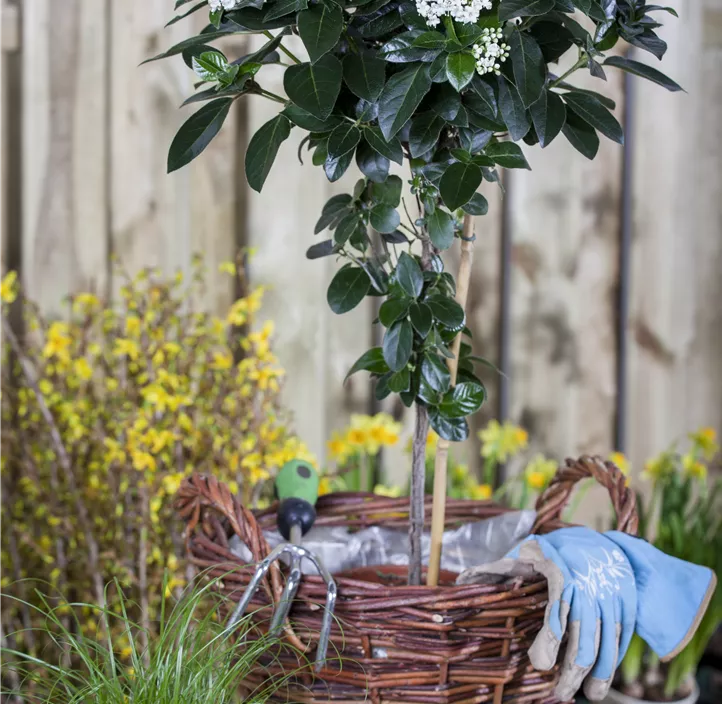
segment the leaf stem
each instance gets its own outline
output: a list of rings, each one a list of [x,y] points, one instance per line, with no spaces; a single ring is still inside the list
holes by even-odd
[[[290,58],[294,63],[298,64],[303,63],[296,56],[281,43],[278,48]],[[270,31],[266,30],[262,33],[270,39],[274,39],[275,38]]]
[[[279,103],[286,104],[287,100],[278,95],[266,90],[259,87],[259,94],[267,98]]]
[[[561,76],[557,78],[548,84],[547,88],[550,89],[556,87],[572,74],[582,67],[587,64],[588,58],[586,53],[582,53],[580,57],[576,63],[566,72]]]

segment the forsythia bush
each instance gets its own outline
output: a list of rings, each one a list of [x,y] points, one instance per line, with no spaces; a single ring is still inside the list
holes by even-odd
[[[188,285],[180,275],[169,281],[150,270],[125,283],[116,305],[108,306],[91,293],[73,296],[68,321],[46,321],[29,302],[25,301],[26,330],[20,355],[3,309],[2,419],[2,556],[3,590],[33,602],[33,589],[66,595],[76,602],[99,603],[104,585],[116,578],[128,596],[139,605],[138,619],[154,620],[162,597],[164,573],[171,572],[170,589],[183,583],[181,535],[170,502],[183,477],[194,471],[211,472],[226,482],[249,505],[259,498],[264,481],[287,460],[299,456],[314,462],[301,442],[288,432],[278,399],[283,372],[271,350],[272,322],[254,327],[262,296],[261,288],[234,302],[223,318],[200,311],[196,302],[204,280],[200,264]],[[33,623],[33,611],[8,600],[2,613],[4,631],[9,634]],[[13,273],[2,282],[3,308],[19,295]],[[239,275],[234,264],[224,265],[225,274]],[[85,628],[97,628],[98,623],[89,615]],[[41,585],[21,581],[27,578],[47,582]]]

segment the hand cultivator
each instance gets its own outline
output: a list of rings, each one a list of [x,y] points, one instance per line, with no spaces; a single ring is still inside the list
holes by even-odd
[[[276,480],[276,487],[279,503],[277,518],[278,530],[288,542],[279,545],[264,559],[259,563],[255,573],[240,601],[229,620],[229,625],[233,626],[242,617],[273,562],[286,553],[290,559],[290,569],[281,599],[275,610],[269,631],[273,637],[279,634],[288,615],[300,584],[302,559],[308,559],[315,567],[327,586],[326,603],[317,650],[315,668],[319,672],[325,663],[337,593],[336,583],[331,575],[314,553],[301,546],[302,537],[311,529],[316,518],[315,504],[318,496],[319,479],[315,470],[300,460],[294,460],[284,465]]]

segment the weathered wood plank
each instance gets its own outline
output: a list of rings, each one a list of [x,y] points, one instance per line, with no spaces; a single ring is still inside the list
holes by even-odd
[[[113,251],[121,268],[131,273],[147,266],[157,266],[167,273],[190,270],[193,255],[202,254],[208,273],[204,304],[214,310],[224,310],[232,297],[232,286],[229,278],[216,275],[218,263],[233,258],[236,246],[236,201],[238,185],[235,155],[237,144],[237,113],[232,113],[220,134],[202,155],[188,167],[170,175],[165,174],[168,148],[179,127],[199,106],[178,109],[182,101],[193,92],[194,75],[178,57],[139,67],[140,62],[205,25],[207,18],[200,13],[167,29],[163,28],[170,15],[170,7],[163,3],[150,6],[141,0],[115,0],[112,4],[112,105],[110,126],[112,162],[111,187],[113,205],[111,227]]]
[[[3,0],[1,11],[2,31],[2,49],[0,55],[0,138],[2,146],[0,153],[0,253],[3,274],[10,267],[15,266],[13,249],[17,249],[18,242],[10,243],[11,232],[17,228],[17,223],[12,221],[17,211],[15,200],[19,195],[17,165],[19,161],[20,146],[16,141],[16,124],[18,116],[16,99],[21,78],[19,74],[19,49],[21,44],[20,29],[20,15],[18,6]]]
[[[107,22],[106,5],[95,0],[71,0],[61,4],[45,0],[24,4],[23,43],[25,60],[23,66],[23,281],[36,300],[47,313],[60,313],[63,299],[70,292],[92,288],[103,293],[108,282],[107,201],[106,56],[104,45]]]
[[[612,448],[615,399],[615,291],[618,263],[618,228],[622,148],[603,138],[600,151],[594,163],[586,160],[561,136],[546,149],[528,153],[533,172],[515,172],[509,189],[511,222],[513,237],[511,323],[511,411],[513,419],[529,430],[531,448],[557,458],[589,451],[606,453]],[[622,77],[611,75],[607,86],[587,75],[571,81],[583,87],[594,87],[617,101],[617,115],[621,115]]]
[[[250,263],[252,282],[268,287],[262,314],[276,323],[275,350],[287,373],[284,390],[284,400],[295,417],[294,428],[319,458],[324,458],[328,424],[328,401],[341,388],[335,383],[329,389],[329,365],[338,366],[339,362],[330,360],[331,336],[336,334],[338,320],[332,320],[326,302],[327,279],[333,264],[330,260],[310,261],[305,258],[305,251],[313,242],[313,229],[322,207],[330,193],[322,170],[313,166],[308,158],[303,166],[297,162],[296,154],[303,135],[300,130],[293,130],[290,137],[282,146],[261,194],[249,190],[247,201],[248,215],[245,223],[249,244],[257,251]],[[249,113],[248,135],[252,135],[262,124],[277,114],[280,106],[259,96],[248,97]],[[277,94],[283,94],[281,68],[270,67],[263,72],[264,87]],[[292,51],[303,51],[299,40],[288,44]]]
[[[722,428],[722,259],[722,82],[719,70],[722,54],[722,1],[679,0],[671,4],[679,11],[680,19],[668,21],[661,33],[670,46],[661,68],[684,87],[688,93],[669,93],[640,79],[634,82],[636,108],[632,296],[630,317],[629,420],[630,454],[636,466],[701,424]],[[636,58],[651,64],[655,60],[641,52]]]

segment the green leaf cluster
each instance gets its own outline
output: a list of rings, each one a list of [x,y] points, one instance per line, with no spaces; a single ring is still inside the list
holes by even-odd
[[[335,256],[344,260],[328,291],[328,303],[337,314],[352,310],[367,296],[384,297],[378,322],[386,328],[381,360],[370,358],[380,394],[398,392],[406,402],[424,403],[431,408],[433,425],[445,438],[462,436],[462,417],[475,410],[483,397],[474,380],[460,381],[459,390],[429,388],[421,371],[429,354],[442,360],[457,329],[447,321],[454,302],[450,275],[431,266],[461,233],[459,221],[464,214],[483,215],[489,210],[483,186],[500,182],[498,168],[530,168],[521,145],[546,147],[561,136],[589,160],[597,155],[601,136],[622,144],[624,130],[614,114],[615,104],[601,92],[578,88],[572,81],[575,73],[585,69],[602,82],[609,70],[619,69],[677,91],[680,87],[652,66],[607,53],[621,40],[661,58],[667,47],[655,32],[665,8],[637,0],[499,0],[474,23],[462,24],[446,16],[441,24],[430,28],[412,0],[247,0],[239,9],[214,14],[201,34],[182,41],[156,59],[181,54],[203,82],[189,102],[210,101],[185,123],[170,148],[169,170],[178,169],[200,154],[220,129],[233,102],[250,93],[278,102],[279,112],[250,138],[245,159],[248,184],[260,192],[283,144],[294,131],[302,133],[299,157],[308,150],[312,164],[323,168],[329,182],[338,180],[352,167],[363,174],[353,193],[335,197],[324,207],[316,231],[330,230],[330,237],[308,248],[308,258]],[[480,46],[485,28],[501,30],[510,55],[493,73],[478,74],[474,46]],[[214,41],[240,33],[265,35],[267,41],[260,50],[231,62],[213,48]],[[392,163],[408,165],[414,217],[401,199],[403,181],[392,173]],[[283,68],[283,96],[263,88],[266,75]],[[570,51],[577,57],[570,70],[558,76],[557,62]],[[291,33],[299,36],[304,47],[298,56],[284,44]]]

